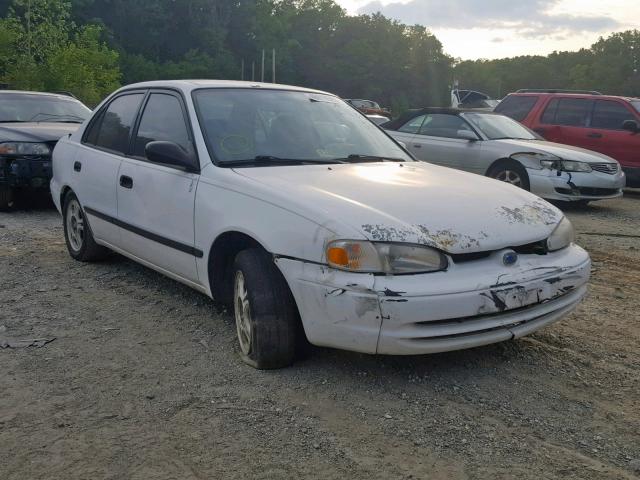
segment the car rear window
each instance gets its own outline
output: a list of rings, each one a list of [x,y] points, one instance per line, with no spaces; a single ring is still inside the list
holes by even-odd
[[[517,121],[521,121],[525,119],[538,100],[539,97],[535,96],[517,96],[514,95],[506,97],[495,109],[495,111],[510,117]]]
[[[610,100],[597,100],[594,107],[591,124],[591,128],[598,128],[612,130],[623,130],[623,123],[628,120],[635,120],[633,113],[622,104],[618,102]]]

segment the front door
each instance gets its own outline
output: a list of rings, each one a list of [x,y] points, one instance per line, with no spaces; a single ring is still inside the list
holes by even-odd
[[[194,204],[199,175],[195,173],[189,173],[170,166],[154,163],[148,160],[145,154],[145,146],[152,141],[170,141],[176,143],[191,155],[195,154],[191,131],[186,120],[186,112],[182,98],[175,92],[157,90],[149,92],[131,148],[131,155],[123,160],[120,168],[117,193],[119,223],[122,227],[120,246],[129,253],[162,269],[187,280],[198,282],[196,258],[203,255],[194,245]]]

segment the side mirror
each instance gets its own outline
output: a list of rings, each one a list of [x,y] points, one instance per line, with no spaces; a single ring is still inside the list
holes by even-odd
[[[640,131],[640,127],[636,121],[632,120],[627,120],[623,122],[623,124],[622,128],[633,133],[639,133]]]
[[[472,142],[477,141],[479,140],[477,136],[474,132],[467,130],[460,130],[458,131],[457,132],[457,138],[460,139],[467,140]]]
[[[174,142],[164,141],[154,141],[148,143],[145,148],[146,157],[153,162],[176,167],[189,172],[198,172],[198,167],[195,158]]]

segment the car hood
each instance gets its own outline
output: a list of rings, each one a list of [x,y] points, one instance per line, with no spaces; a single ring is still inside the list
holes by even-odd
[[[505,146],[505,148],[514,150],[509,155],[526,152],[549,153],[566,160],[580,161],[590,163],[617,162],[613,159],[603,154],[578,147],[539,140],[500,139],[491,141]]]
[[[46,123],[0,123],[0,142],[51,142],[59,140],[61,137],[74,132],[79,128],[80,124],[60,123]]]
[[[523,245],[547,238],[564,215],[559,210],[540,198],[508,184],[480,176],[421,162],[408,162],[403,164],[391,163],[264,167],[235,169],[238,174],[260,183],[270,197],[264,199],[310,219],[333,230],[337,238],[365,238],[373,241],[406,242],[431,246],[453,254],[493,250]]]

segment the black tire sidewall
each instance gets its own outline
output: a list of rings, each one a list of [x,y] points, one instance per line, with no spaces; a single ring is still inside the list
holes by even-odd
[[[254,248],[240,252],[234,262],[232,279],[233,283],[239,270],[243,275],[250,305],[252,334],[250,343],[251,347],[250,353],[246,356],[240,348],[240,354],[244,362],[258,369],[268,369],[281,368],[289,365],[293,362],[296,351],[296,336],[298,332],[299,320],[296,305],[285,279],[269,255],[261,249]],[[234,288],[233,310],[234,322],[236,305]]]

